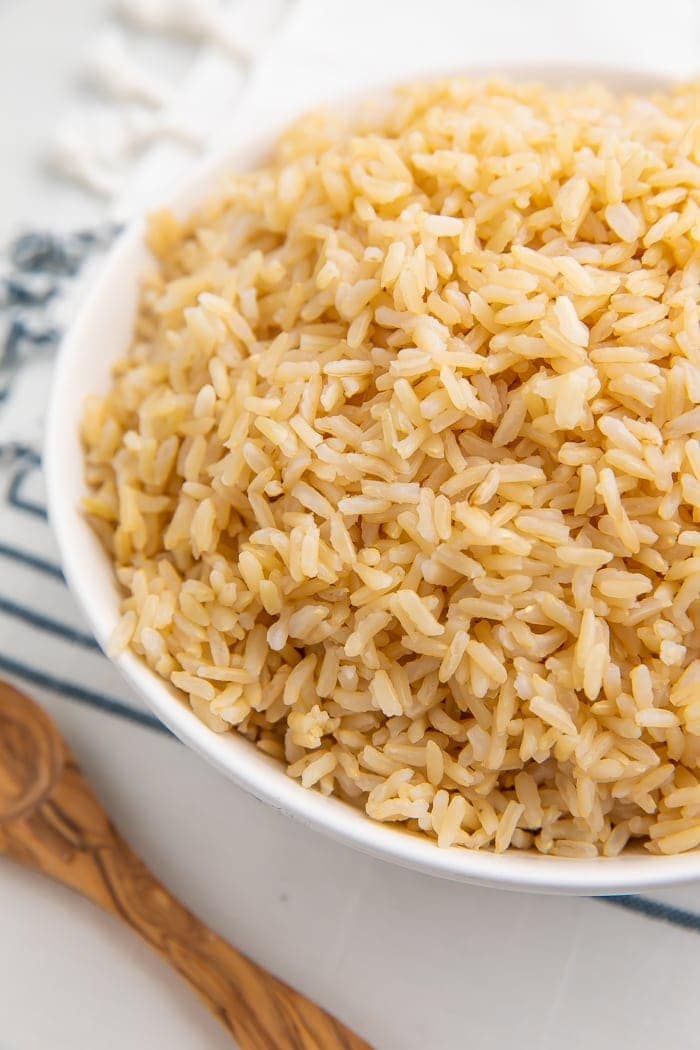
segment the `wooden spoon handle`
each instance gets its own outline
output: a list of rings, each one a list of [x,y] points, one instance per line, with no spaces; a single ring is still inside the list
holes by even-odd
[[[242,1050],[357,1050],[366,1045],[332,1017],[301,995],[260,968],[210,929],[179,902],[152,874],[117,833],[113,832],[112,841],[103,845],[94,853],[95,877],[100,881],[99,896],[109,894],[110,910],[121,917],[170,963],[198,993],[234,1037]]]
[[[26,738],[19,734],[18,726],[6,723],[2,752],[10,781],[0,785],[14,800],[0,807],[0,849],[21,863],[41,871],[66,884],[129,924],[189,982],[238,1042],[241,1050],[369,1050],[368,1045],[319,1007],[256,965],[198,920],[153,875],[116,830],[71,756],[49,720],[42,716],[32,728],[31,746],[45,774],[25,791],[19,775]]]
[[[95,877],[100,880],[99,895],[109,894],[110,910],[125,920],[185,978],[234,1036],[242,1050],[358,1050],[366,1044],[317,1006],[260,968],[216,934],[180,903],[150,872],[115,831],[112,841],[94,853]]]

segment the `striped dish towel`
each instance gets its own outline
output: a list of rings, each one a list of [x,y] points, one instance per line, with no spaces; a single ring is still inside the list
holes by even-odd
[[[112,226],[65,235],[35,232],[25,233],[9,246],[2,289],[2,313],[5,324],[0,366],[0,670],[69,697],[73,697],[142,722],[154,722],[129,693],[99,651],[64,584],[56,548],[47,519],[41,463],[41,428],[54,354],[64,326],[68,295],[82,268],[109,244],[115,232]]]

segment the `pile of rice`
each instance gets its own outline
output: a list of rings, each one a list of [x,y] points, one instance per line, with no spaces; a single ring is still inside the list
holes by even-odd
[[[110,392],[89,402],[84,420],[89,515],[112,554],[125,597],[113,648],[129,645],[180,691],[214,732],[241,732],[307,786],[344,797],[378,821],[395,822],[449,846],[530,849],[569,857],[612,856],[637,841],[654,853],[679,853],[700,846],[700,84],[650,98],[618,97],[597,86],[558,92],[540,86],[454,80],[409,86],[349,119],[308,116],[280,141],[267,168],[231,180],[187,222],[157,213],[149,231],[158,269],[145,283],[132,347],[116,367]]]

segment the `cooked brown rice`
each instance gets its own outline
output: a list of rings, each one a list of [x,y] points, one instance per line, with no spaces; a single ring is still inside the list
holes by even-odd
[[[653,98],[618,97],[595,85],[571,91],[457,79],[408,87],[350,119],[308,116],[281,139],[267,168],[231,179],[184,224],[165,211],[152,217],[149,235],[158,268],[145,282],[133,344],[116,368],[110,393],[88,403],[83,426],[89,489],[84,507],[112,553],[125,598],[113,648],[129,645],[182,693],[214,732],[236,729],[286,766],[291,777],[451,847],[529,849],[567,856],[616,855],[635,839],[655,853],[677,853],[700,845],[700,87],[693,84]]]

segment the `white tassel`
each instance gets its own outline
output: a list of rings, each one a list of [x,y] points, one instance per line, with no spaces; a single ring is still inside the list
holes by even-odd
[[[215,0],[118,0],[117,11],[126,22],[135,28],[179,36],[192,41],[221,47],[236,61],[245,66],[255,58],[255,49],[243,39],[243,35],[233,29],[230,20],[232,11]]]
[[[122,181],[110,167],[99,160],[85,135],[74,125],[64,124],[55,132],[53,147],[49,158],[51,166],[56,172],[67,178],[80,184],[96,195],[108,199],[116,195],[121,187]]]
[[[127,43],[123,35],[115,30],[109,30],[98,38],[86,65],[85,73],[90,83],[106,94],[121,100],[140,102],[157,108],[165,105],[173,90],[158,76],[136,64],[128,53]]]

